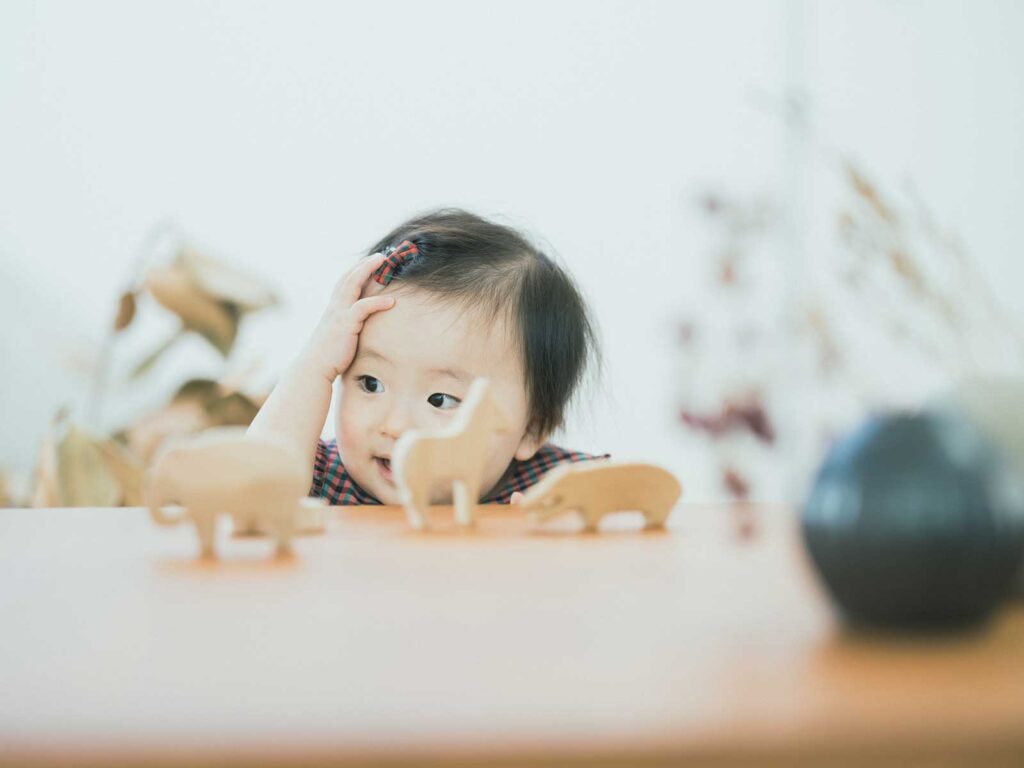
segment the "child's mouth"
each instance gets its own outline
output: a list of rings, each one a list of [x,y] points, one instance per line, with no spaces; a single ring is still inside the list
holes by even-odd
[[[393,482],[390,459],[381,457],[374,457],[374,461],[381,475],[387,482],[391,483]]]

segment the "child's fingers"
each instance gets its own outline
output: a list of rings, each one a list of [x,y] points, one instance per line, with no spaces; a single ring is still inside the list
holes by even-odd
[[[511,494],[510,505],[518,505],[522,503],[523,497],[523,493],[516,491]]]
[[[358,333],[361,329],[364,322],[371,314],[389,309],[394,306],[395,298],[390,295],[377,295],[360,299],[353,304],[349,311],[349,315],[350,319],[355,326],[354,330]]]
[[[360,297],[364,285],[370,278],[375,270],[380,267],[384,260],[384,255],[378,252],[360,261],[345,274],[338,283],[335,289],[336,300],[340,301],[345,307],[355,304]]]

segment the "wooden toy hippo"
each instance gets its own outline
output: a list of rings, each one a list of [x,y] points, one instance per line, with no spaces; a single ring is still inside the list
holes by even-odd
[[[310,481],[310,472],[292,451],[266,438],[247,437],[243,428],[214,428],[164,451],[146,475],[144,495],[153,521],[170,526],[190,519],[196,527],[203,557],[213,557],[216,519],[225,513],[232,518],[235,532],[244,533],[268,532],[274,537],[278,555],[290,553],[292,535],[298,521],[309,518],[310,507],[322,507],[321,501],[307,498]],[[180,512],[172,513],[165,509],[169,505],[180,507]]]
[[[563,464],[550,471],[535,485],[524,493],[520,505],[540,523],[564,512],[575,511],[581,516],[586,531],[595,531],[602,517],[608,513],[618,511],[640,511],[645,515],[647,529],[662,527],[682,492],[681,485],[674,475],[666,470],[650,464],[616,462],[608,460],[597,460],[579,463]]]

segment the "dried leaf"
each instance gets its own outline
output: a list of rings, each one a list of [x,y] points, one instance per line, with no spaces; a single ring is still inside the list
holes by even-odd
[[[136,456],[143,465],[147,465],[164,442],[170,438],[194,434],[213,426],[249,426],[266,397],[254,397],[225,387],[222,383],[209,379],[193,379],[184,383],[171,398],[168,404],[144,417],[121,434],[120,441],[128,446],[130,454]]]
[[[129,291],[122,294],[119,304],[118,313],[115,322],[114,328],[115,332],[119,332],[128,327],[134,318],[136,313],[136,302],[134,293]]]
[[[215,426],[247,426],[251,423],[265,398],[254,398],[228,387],[221,383],[210,379],[193,379],[182,385],[172,399],[172,402],[194,401],[202,405],[209,417],[210,423]]]
[[[194,434],[212,425],[204,404],[198,400],[189,398],[173,401],[166,406],[142,418],[127,430],[127,438],[130,448],[147,466],[161,445],[169,438]]]
[[[159,303],[179,316],[185,328],[199,333],[226,357],[229,353],[237,335],[240,313],[237,306],[219,301],[203,290],[185,267],[177,263],[170,266],[153,268],[145,279],[146,287]]]
[[[172,402],[187,400],[198,400],[204,407],[213,399],[221,395],[221,386],[217,381],[210,379],[191,379],[181,386],[172,398]]]
[[[109,468],[97,442],[81,428],[72,423],[57,447],[57,478],[62,506],[108,507],[118,505],[121,495],[120,486]]]
[[[259,409],[259,405],[245,395],[236,392],[208,401],[206,408],[212,422],[217,425],[226,426],[238,425],[247,426],[253,421]]]
[[[251,275],[238,270],[224,263],[208,257],[191,248],[187,247],[178,252],[178,261],[202,290],[214,299],[237,306],[243,312],[253,312],[277,304],[277,299],[274,293],[266,283]]]

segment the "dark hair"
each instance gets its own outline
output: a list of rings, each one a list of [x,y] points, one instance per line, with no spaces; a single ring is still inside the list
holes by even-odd
[[[571,276],[515,230],[457,208],[444,208],[415,216],[392,230],[369,250],[368,254],[398,246],[404,239],[413,242],[419,252],[396,271],[392,285],[402,284],[420,289],[469,309],[482,310],[496,319],[504,317],[514,331],[528,393],[529,427],[536,436],[543,436],[563,425],[568,404],[577,390],[591,357],[599,363],[600,355],[595,330],[585,303]]]

